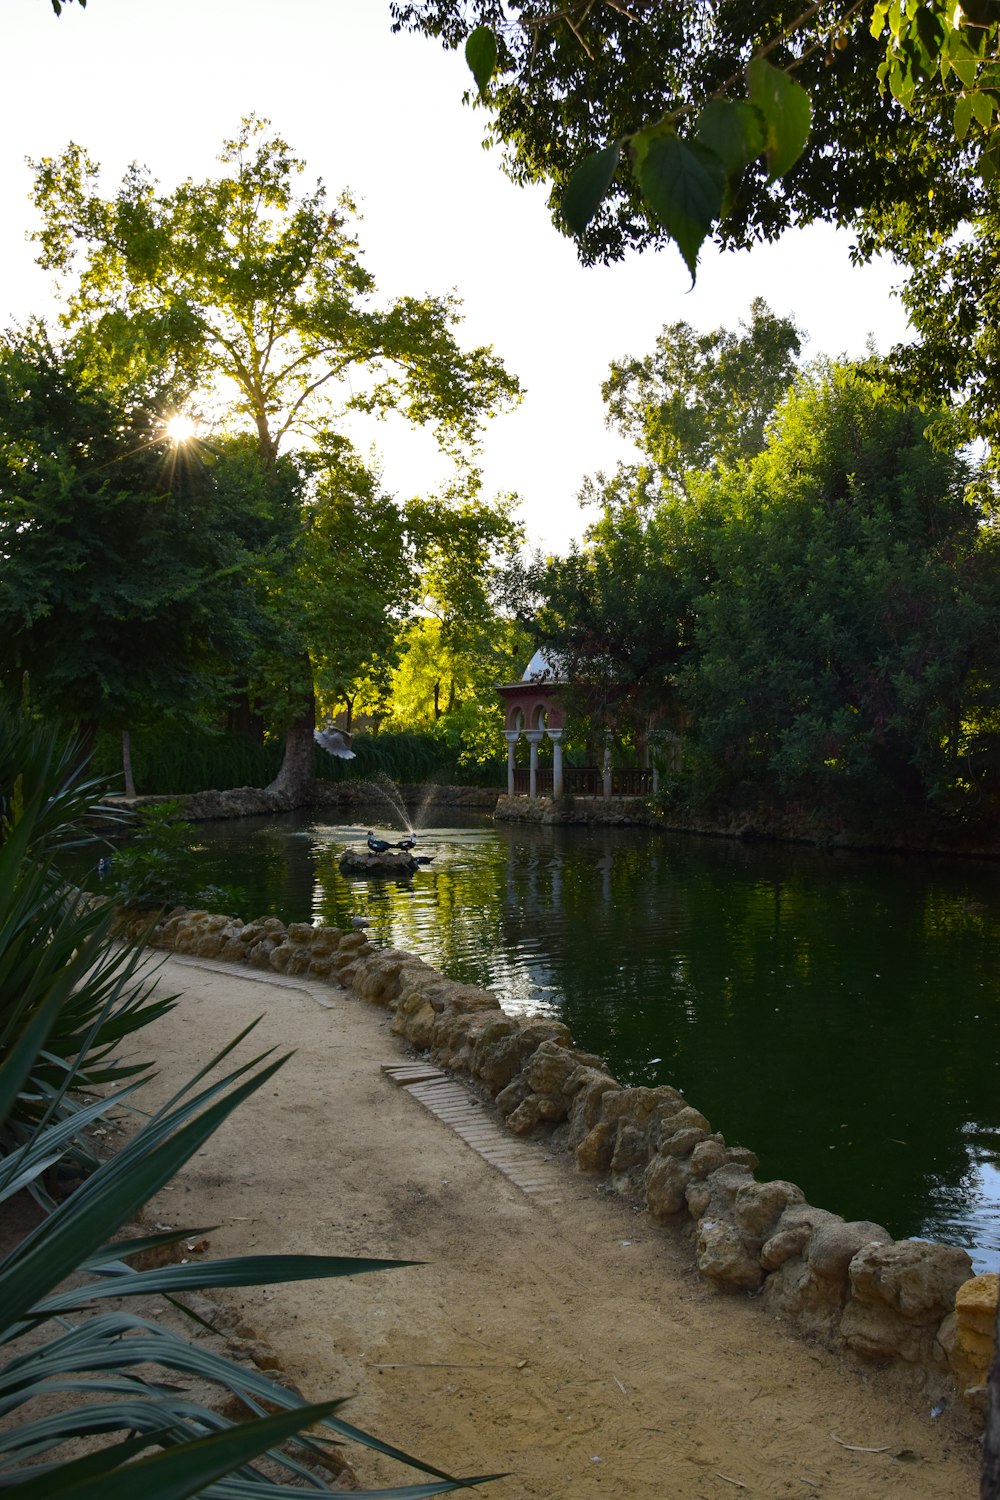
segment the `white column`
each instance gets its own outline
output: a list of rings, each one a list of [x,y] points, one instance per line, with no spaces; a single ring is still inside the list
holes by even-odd
[[[529,798],[534,801],[537,796],[538,748],[543,735],[542,730],[526,731],[525,736],[529,744]]]
[[[563,776],[561,742],[562,729],[548,729],[547,732],[553,745],[553,801],[561,800],[563,793]]]
[[[507,762],[508,796],[514,797],[515,754],[517,741],[519,737],[519,730],[505,730],[504,735],[507,745]]]
[[[612,790],[612,734],[608,731],[605,736],[603,770],[603,799],[610,799]]]

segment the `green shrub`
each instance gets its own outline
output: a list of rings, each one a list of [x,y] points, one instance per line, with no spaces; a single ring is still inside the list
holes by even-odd
[[[181,803],[170,801],[140,808],[128,843],[116,851],[111,860],[105,886],[106,892],[124,907],[159,908],[172,905],[201,905],[216,910],[232,907],[235,897],[227,888],[204,883],[200,874],[196,827],[180,818]]]

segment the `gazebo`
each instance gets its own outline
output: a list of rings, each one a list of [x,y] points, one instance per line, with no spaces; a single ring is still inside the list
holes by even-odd
[[[517,742],[523,733],[529,744],[529,777],[528,796],[533,799],[538,796],[538,749],[544,736],[548,736],[553,745],[552,797],[557,800],[563,795],[563,774],[561,741],[565,723],[565,710],[561,695],[566,682],[557,659],[548,657],[540,648],[531,658],[520,681],[495,687],[504,702],[505,722],[504,734],[507,744],[508,796],[515,796],[515,755]]]
[[[558,657],[538,649],[518,682],[494,686],[504,703],[508,796],[526,795],[533,800],[547,795],[558,801],[564,794],[564,773],[561,744],[566,722],[565,691],[570,682]],[[670,770],[680,770],[683,716],[676,707],[659,710],[652,716],[642,748],[642,767],[613,769],[612,763],[612,731],[605,729],[603,765],[568,770],[571,792],[609,798],[655,795],[659,782],[659,763],[664,758]],[[516,767],[516,746],[523,733],[529,745],[529,766],[525,788],[523,771]],[[539,767],[538,749],[546,735],[553,744],[552,771]],[[657,756],[650,756],[653,741],[660,748]]]

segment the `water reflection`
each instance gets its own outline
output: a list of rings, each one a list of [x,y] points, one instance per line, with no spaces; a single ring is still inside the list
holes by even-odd
[[[436,858],[410,882],[347,881],[336,865],[346,843],[363,844],[369,824],[306,824],[289,819],[202,826],[210,879],[242,887],[245,917],[262,914],[348,925],[352,916],[366,917],[373,942],[415,951],[453,977],[493,988],[507,1009],[559,1015],[583,1048],[603,1054],[623,1083],[670,1082],[684,1090],[731,1142],[749,1144],[760,1154],[762,1174],[798,1181],[810,1199],[852,1218],[875,1218],[897,1235],[918,1234],[977,1246],[977,1265],[1000,1266],[1000,990],[995,961],[999,908],[993,867],[826,856],[807,850],[756,848],[710,840],[667,840],[640,830],[513,827],[470,822],[421,830],[421,848]]]

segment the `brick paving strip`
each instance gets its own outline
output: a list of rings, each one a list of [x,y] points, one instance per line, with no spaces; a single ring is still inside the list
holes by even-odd
[[[450,1128],[473,1150],[523,1192],[542,1204],[554,1204],[564,1200],[562,1173],[546,1159],[543,1149],[533,1143],[515,1141],[510,1135],[485,1115],[480,1101],[466,1088],[433,1065],[421,1063],[382,1063],[381,1070],[384,1075]]]

